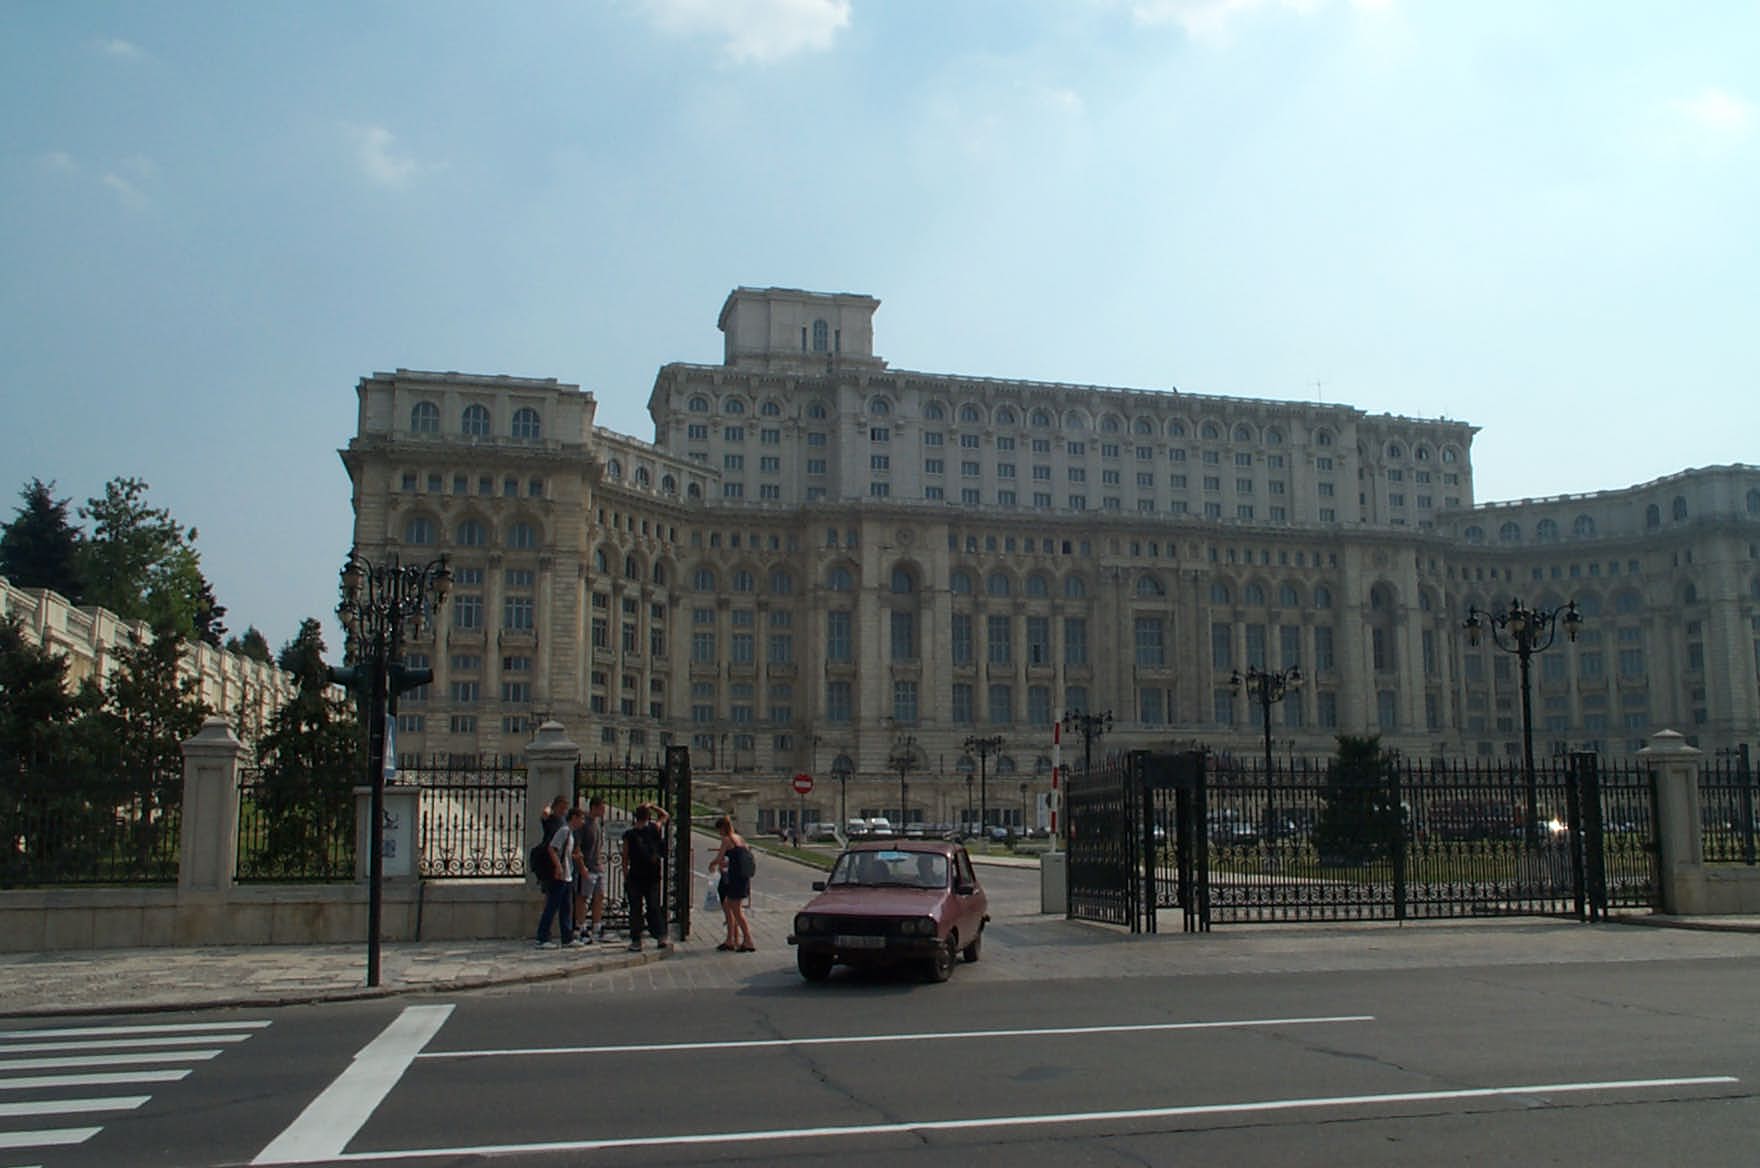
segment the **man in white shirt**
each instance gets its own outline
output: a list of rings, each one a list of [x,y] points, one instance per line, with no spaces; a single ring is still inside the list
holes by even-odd
[[[571,910],[574,864],[580,855],[575,840],[575,833],[585,820],[585,809],[575,808],[569,814],[567,820],[557,827],[548,841],[548,850],[552,860],[553,869],[547,882],[545,906],[538,926],[536,944],[540,948],[551,947],[550,934],[553,921],[559,918],[563,948],[574,945],[573,915]]]

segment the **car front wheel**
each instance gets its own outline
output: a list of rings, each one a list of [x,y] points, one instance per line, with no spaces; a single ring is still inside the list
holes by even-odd
[[[800,949],[797,953],[797,967],[800,974],[805,980],[818,982],[827,979],[833,968],[834,960],[830,954],[809,952]]]
[[[957,950],[957,938],[951,935],[944,945],[940,946],[934,956],[930,958],[928,968],[929,980],[936,982],[944,982],[948,980],[954,968]]]

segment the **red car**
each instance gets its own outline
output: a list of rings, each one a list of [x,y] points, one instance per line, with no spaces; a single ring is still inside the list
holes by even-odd
[[[959,954],[969,963],[979,960],[984,925],[989,921],[986,895],[980,887],[965,849],[955,842],[907,839],[856,843],[838,857],[826,880],[812,884],[818,895],[797,914],[789,943],[796,946],[798,971],[809,981],[824,980],[836,964],[864,965],[920,961],[933,981],[946,981]]]

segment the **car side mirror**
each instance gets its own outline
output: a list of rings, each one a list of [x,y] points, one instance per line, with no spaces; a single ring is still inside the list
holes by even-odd
[[[826,890],[826,882],[822,880],[812,881],[811,889],[816,892],[822,892]]]
[[[971,896],[976,890],[976,886],[971,883],[960,882],[955,884],[954,890],[957,895],[964,896]]]

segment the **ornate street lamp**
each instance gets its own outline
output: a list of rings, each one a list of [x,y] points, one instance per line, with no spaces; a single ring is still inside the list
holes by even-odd
[[[889,756],[889,764],[899,775],[901,801],[900,808],[900,821],[897,829],[899,834],[903,835],[908,814],[908,791],[907,776],[916,764],[916,740],[914,736],[906,735],[897,740]]]
[[[979,806],[978,810],[980,835],[988,841],[987,761],[990,756],[999,753],[1004,743],[1004,738],[997,736],[969,736],[964,742],[964,748],[968,753],[977,755],[979,762]]]
[[[840,838],[844,838],[848,830],[849,820],[847,814],[847,783],[850,776],[850,761],[847,755],[840,753],[834,760],[832,766],[833,773],[840,785],[840,807],[841,821],[838,828]]]
[[[1575,641],[1583,619],[1573,600],[1560,607],[1549,609],[1525,608],[1518,598],[1512,600],[1507,611],[1496,613],[1470,608],[1463,626],[1471,646],[1479,646],[1487,629],[1496,649],[1517,655],[1519,661],[1526,808],[1525,815],[1524,840],[1530,849],[1538,847],[1539,841],[1537,787],[1532,730],[1530,661],[1532,656],[1553,646],[1561,624],[1569,641]]]
[[[453,579],[444,556],[421,565],[403,566],[394,554],[386,563],[374,564],[352,547],[340,573],[341,598],[336,611],[346,634],[344,667],[331,670],[331,680],[366,695],[369,732],[368,782],[371,788],[369,846],[368,987],[380,985],[383,855],[384,788],[387,776],[387,738],[397,710],[396,695],[433,681],[431,668],[411,669],[403,663],[405,638],[420,635],[424,625],[437,626],[436,614],[443,608]]]
[[[1273,761],[1271,731],[1271,707],[1300,688],[1304,680],[1298,665],[1291,665],[1285,669],[1269,672],[1250,665],[1244,675],[1236,670],[1231,677],[1231,686],[1237,695],[1243,691],[1261,707],[1263,725],[1265,781],[1265,832],[1264,845],[1268,851],[1272,847],[1276,832],[1274,804]]]
[[[1099,713],[1085,713],[1078,710],[1066,711],[1061,723],[1065,730],[1081,733],[1084,744],[1084,779],[1091,771],[1092,740],[1112,731],[1114,718],[1110,710]]]

